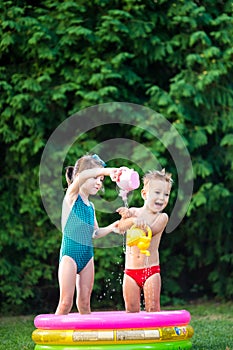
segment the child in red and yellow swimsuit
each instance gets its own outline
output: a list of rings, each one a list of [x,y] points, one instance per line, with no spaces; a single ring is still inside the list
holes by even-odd
[[[168,222],[168,215],[162,212],[168,204],[172,183],[171,175],[163,171],[150,171],[144,176],[143,181],[144,185],[141,194],[145,204],[139,208],[119,208],[117,211],[122,217],[118,225],[119,232],[125,232],[134,225],[145,230],[149,226],[152,232],[152,236],[148,250],[150,254],[146,255],[140,250],[137,245],[126,246],[126,255],[124,276],[123,283],[123,294],[125,306],[127,312],[140,312],[141,289],[143,289],[145,305],[145,310],[149,312],[160,311],[160,303],[161,281],[159,259],[159,246],[162,234]]]

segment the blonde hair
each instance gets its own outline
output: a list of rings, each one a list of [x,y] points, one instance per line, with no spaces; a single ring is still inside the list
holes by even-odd
[[[85,155],[78,159],[75,164],[74,166],[70,166],[66,167],[66,177],[68,185],[72,183],[74,181],[73,180],[77,174],[85,170],[99,167],[101,168],[106,166],[106,164],[104,162],[98,155],[94,154],[95,155]]]
[[[160,170],[162,171],[155,170],[151,170],[146,173],[143,178],[143,180],[144,188],[150,181],[155,180],[160,180],[168,182],[172,187],[173,182],[172,178],[172,174],[168,173],[165,172],[165,169]]]

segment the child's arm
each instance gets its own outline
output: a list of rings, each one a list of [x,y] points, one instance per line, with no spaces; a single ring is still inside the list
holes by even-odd
[[[151,224],[151,228],[153,235],[155,235],[163,232],[168,222],[168,215],[165,213],[160,213],[158,217],[156,217],[152,225]]]
[[[93,177],[106,176],[110,176],[112,181],[118,181],[118,179],[122,171],[120,169],[116,168],[93,168],[91,169],[83,170],[81,173],[77,174],[77,175],[74,180],[69,186],[67,190],[66,195],[67,199],[70,204],[71,205],[75,199],[76,199],[79,192],[80,188],[84,182],[88,179]]]
[[[144,228],[146,228],[147,224],[145,220],[139,216],[138,217],[140,208],[133,207],[131,208],[121,207],[116,210],[116,212],[117,212],[122,216],[119,222],[118,227],[118,228],[121,234],[122,233],[128,230],[131,226],[135,224],[137,226],[143,229]]]
[[[116,221],[109,225],[105,227],[101,227],[101,229],[98,225],[98,223],[95,215],[94,222],[94,229],[93,236],[92,236],[94,239],[103,237],[112,232],[119,233],[120,233],[118,227],[119,220]]]
[[[133,218],[128,218],[126,219],[121,219],[118,224],[118,228],[120,233],[123,233],[127,231],[134,223]]]
[[[94,239],[103,237],[110,233],[111,232],[120,233],[118,229],[118,225],[119,221],[117,221],[105,227],[99,228],[98,226],[98,228],[94,230],[93,237]]]

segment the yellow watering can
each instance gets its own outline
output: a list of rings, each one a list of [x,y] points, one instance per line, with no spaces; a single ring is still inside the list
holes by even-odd
[[[145,255],[150,256],[150,252],[147,249],[149,248],[152,236],[152,232],[149,226],[146,227],[147,232],[140,228],[135,225],[133,225],[129,230],[128,228],[127,233],[126,244],[129,246],[137,246],[142,254],[147,254]]]

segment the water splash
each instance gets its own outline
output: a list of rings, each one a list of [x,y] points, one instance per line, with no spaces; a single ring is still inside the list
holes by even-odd
[[[124,206],[127,208],[129,208],[128,201],[128,195],[129,191],[123,190],[121,189],[119,192],[119,196],[121,197],[123,202],[124,202]]]
[[[117,190],[119,191],[119,195],[122,199],[125,208],[129,208],[128,199],[128,193],[138,188],[140,184],[139,174],[135,171],[126,167],[121,167],[122,172],[118,181],[117,182]],[[123,253],[126,254],[126,232],[123,236],[123,240],[122,244],[123,248]]]
[[[124,202],[124,206],[127,208],[129,208],[128,201],[128,199],[126,198],[122,201]]]
[[[149,256],[146,256],[145,262],[145,266],[148,267],[149,265]]]

